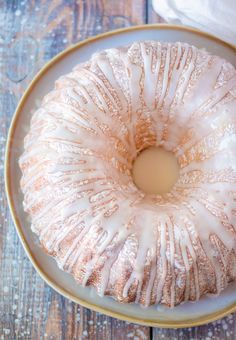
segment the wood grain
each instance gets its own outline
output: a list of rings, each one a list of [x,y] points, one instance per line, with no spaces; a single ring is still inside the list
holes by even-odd
[[[14,228],[7,205],[4,189],[3,166],[5,145],[10,121],[16,106],[26,87],[35,74],[48,60],[71,44],[92,35],[117,28],[145,23],[161,22],[161,18],[156,15],[152,9],[151,0],[52,0],[6,1],[0,0],[0,271],[1,275],[0,286],[0,339],[63,339],[122,339],[234,339],[236,332],[236,316],[229,316],[221,321],[204,326],[180,330],[153,329],[120,321],[94,312],[80,306],[64,298],[47,286],[38,275],[27,258]]]

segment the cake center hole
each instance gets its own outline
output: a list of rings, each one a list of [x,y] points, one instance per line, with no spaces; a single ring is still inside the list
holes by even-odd
[[[178,179],[179,175],[179,166],[176,158],[172,152],[169,152],[160,147],[149,147],[141,152],[135,160],[133,164],[132,175],[133,173],[133,180],[136,186],[141,190],[146,193],[151,194],[163,194],[171,191],[172,188]]]

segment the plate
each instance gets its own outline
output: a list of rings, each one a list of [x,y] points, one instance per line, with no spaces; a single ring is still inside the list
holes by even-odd
[[[118,30],[99,35],[78,43],[63,52],[50,61],[36,76],[28,87],[17,108],[10,127],[6,152],[5,170],[6,190],[11,213],[18,233],[27,255],[37,271],[46,282],[59,293],[79,304],[102,313],[124,320],[150,326],[163,327],[190,327],[210,322],[236,310],[236,283],[232,284],[217,297],[206,296],[194,303],[188,302],[171,309],[160,305],[145,308],[135,304],[122,304],[109,297],[99,297],[92,288],[80,287],[71,276],[58,268],[54,259],[45,254],[40,247],[36,237],[31,231],[29,217],[24,213],[22,205],[23,197],[20,188],[20,180],[21,174],[18,164],[19,157],[23,150],[23,139],[29,128],[29,124],[32,113],[43,96],[53,88],[54,82],[61,75],[69,72],[78,63],[88,60],[93,53],[104,49],[126,45],[138,40],[156,40],[173,42],[177,41],[186,42],[205,49],[226,59],[236,66],[236,48],[214,37],[191,28],[163,24],[161,25],[148,25],[132,27]]]

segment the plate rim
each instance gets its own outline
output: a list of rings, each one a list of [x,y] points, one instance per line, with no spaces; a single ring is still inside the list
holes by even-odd
[[[136,317],[128,316],[105,307],[101,307],[77,297],[65,289],[54,282],[52,278],[49,278],[40,266],[30,249],[24,236],[21,226],[20,219],[18,218],[14,203],[12,192],[10,170],[10,162],[12,155],[12,150],[11,146],[18,119],[21,113],[22,108],[34,88],[47,71],[48,70],[67,55],[87,44],[108,37],[138,30],[155,29],[159,30],[166,29],[175,29],[194,33],[208,38],[231,49],[236,53],[236,46],[226,42],[210,34],[188,26],[167,24],[143,24],[145,25],[140,25],[117,29],[90,37],[77,43],[72,45],[58,54],[45,64],[33,78],[26,89],[17,106],[12,118],[8,133],[5,152],[4,174],[6,195],[9,208],[16,230],[22,245],[30,261],[37,272],[44,281],[52,288],[60,294],[78,304],[90,309],[118,319],[151,327],[172,328],[178,328],[199,326],[216,320],[236,311],[236,302],[226,307],[221,310],[202,317],[203,316],[197,317],[194,321],[188,320],[184,321],[154,320],[147,320]]]

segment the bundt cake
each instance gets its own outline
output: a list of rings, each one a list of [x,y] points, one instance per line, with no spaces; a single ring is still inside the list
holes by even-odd
[[[195,301],[206,293],[218,294],[231,282],[236,281],[236,153],[236,71],[230,63],[205,51],[184,43],[165,43],[152,41],[134,43],[127,47],[109,49],[93,55],[90,60],[75,67],[72,72],[58,79],[53,90],[45,96],[39,109],[33,114],[29,131],[24,142],[24,151],[19,161],[22,172],[21,186],[24,196],[24,209],[31,217],[32,230],[39,236],[40,242],[45,251],[56,259],[58,266],[71,274],[80,285],[95,287],[99,295],[109,295],[123,303],[134,302],[147,306],[161,303],[172,307],[184,301]],[[132,165],[138,154],[143,150],[155,145],[175,154],[179,167],[179,177],[170,192],[163,194],[147,194],[136,187],[132,178]]]

